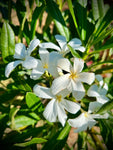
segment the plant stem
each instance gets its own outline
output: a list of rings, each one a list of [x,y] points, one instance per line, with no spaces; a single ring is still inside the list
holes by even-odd
[[[99,150],[105,150],[105,148],[98,137],[97,138],[96,132],[94,128],[92,128],[90,134],[95,143],[95,144]]]

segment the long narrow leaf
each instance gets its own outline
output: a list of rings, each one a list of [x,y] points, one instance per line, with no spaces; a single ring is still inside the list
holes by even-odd
[[[15,49],[15,38],[14,33],[12,29],[8,23],[6,22],[4,22],[1,32],[1,37],[0,41],[1,45],[1,48],[3,60],[6,64],[8,61],[8,57],[14,55]]]
[[[55,2],[51,0],[46,0],[47,8],[47,9],[53,18],[53,19],[58,31],[59,31],[60,34],[66,37],[67,41],[69,40],[69,36],[70,36],[68,28],[67,28],[64,20],[60,10],[59,9]]]

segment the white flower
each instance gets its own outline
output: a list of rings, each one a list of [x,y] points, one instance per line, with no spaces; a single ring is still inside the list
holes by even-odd
[[[69,112],[74,114],[80,110],[80,105],[74,102],[64,99],[69,93],[67,90],[62,91],[57,94],[58,95],[53,95],[52,91],[51,93],[51,88],[44,87],[37,85],[35,85],[33,89],[34,93],[39,97],[47,99],[51,99],[51,100],[47,105],[43,113],[44,117],[49,121],[52,122],[56,122],[58,119],[60,123],[61,121],[62,126],[64,126],[66,121],[67,117],[65,110],[67,110]]]
[[[85,94],[85,90],[83,85],[82,82],[86,82],[84,83],[90,84],[94,81],[95,77],[94,73],[82,72],[81,72],[84,66],[84,61],[82,59],[74,58],[74,61],[73,68],[69,60],[65,58],[63,58],[59,60],[57,66],[61,69],[67,73],[65,74],[64,74],[54,80],[52,84],[52,91],[55,95],[56,94],[66,88],[71,92],[72,92],[72,93],[76,100],[79,100],[83,98]]]
[[[55,50],[59,51],[59,53],[63,55],[63,56],[67,54],[67,53],[71,51],[69,49],[67,45],[67,44],[71,46],[74,50],[78,50],[82,52],[86,51],[84,50],[86,49],[82,46],[80,45],[82,45],[81,41],[77,38],[73,38],[68,44],[65,37],[61,35],[55,35],[56,41],[58,42],[59,46],[58,46],[55,44],[51,42],[47,42],[43,43],[40,44],[40,47],[45,48],[55,49]]]
[[[51,74],[54,76],[52,77],[57,77],[59,75],[57,69],[56,64],[57,66],[57,60],[61,58],[62,58],[62,56],[56,52],[53,52],[49,53],[46,49],[40,48],[39,51],[40,58],[41,60],[38,59],[37,61],[37,65],[36,68],[33,69],[31,73],[30,78],[34,79],[35,80],[39,78],[46,70]]]
[[[90,129],[98,122],[94,119],[107,119],[109,115],[107,113],[102,115],[98,114],[91,114],[96,108],[100,108],[100,104],[97,102],[91,102],[90,106],[89,104],[89,108],[88,112],[84,112],[80,114],[77,118],[73,119],[69,119],[68,122],[71,126],[77,128],[76,130],[75,128],[75,132],[79,132],[87,130],[88,128]]]
[[[16,59],[20,59],[15,61],[14,61],[10,63],[6,66],[5,72],[5,76],[8,77],[9,77],[10,74],[17,65],[22,64],[22,66],[26,68],[27,69],[31,69],[35,67],[36,67],[37,63],[36,59],[30,56],[30,55],[35,48],[39,45],[40,41],[38,39],[32,40],[30,43],[29,48],[28,46],[27,51],[25,45],[23,43],[19,43],[15,45],[15,51],[14,58]]]
[[[99,82],[99,86],[98,86],[95,84],[90,87],[87,92],[87,95],[90,97],[96,97],[96,99],[99,103],[103,104],[109,101],[109,100],[106,96],[108,89],[108,87],[106,83],[104,84],[102,76],[98,75],[96,75],[96,78]]]

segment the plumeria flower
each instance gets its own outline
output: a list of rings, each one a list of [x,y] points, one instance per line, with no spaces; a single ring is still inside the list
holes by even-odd
[[[90,87],[87,92],[87,95],[90,97],[96,97],[96,99],[99,103],[103,104],[109,101],[109,97],[108,99],[106,96],[108,89],[108,87],[106,83],[103,82],[103,79],[101,75],[96,75],[96,78],[99,82],[99,86],[98,86],[95,84]]]
[[[82,52],[86,51],[84,50],[86,49],[82,46],[80,45],[82,45],[81,41],[77,38],[73,38],[70,42],[67,43],[66,38],[64,36],[60,35],[55,35],[55,38],[59,45],[58,47],[56,44],[55,44],[51,42],[47,42],[43,43],[40,44],[40,47],[48,49],[47,48],[58,50],[57,51],[64,56],[65,55],[70,52],[69,48],[68,48],[67,44],[71,46],[74,50],[78,50]]]
[[[30,78],[34,79],[35,80],[39,78],[46,70],[51,74],[54,76],[52,77],[57,77],[59,75],[57,69],[56,64],[57,66],[57,60],[61,58],[62,58],[62,56],[56,52],[52,52],[50,53],[45,49],[41,48],[39,49],[40,61],[38,58],[37,63],[37,64],[36,68],[33,69],[31,73]]]
[[[96,109],[99,110],[96,108],[100,108],[100,103],[96,102],[94,102],[96,103],[92,102],[89,104],[89,108],[88,112],[84,112],[80,114],[77,118],[73,119],[69,119],[68,122],[71,126],[77,128],[76,130],[75,128],[75,132],[79,132],[87,130],[88,128],[90,129],[98,122],[94,119],[107,119],[109,115],[107,114],[109,113],[102,114],[104,115],[96,114],[91,113]]]
[[[62,75],[54,80],[52,84],[52,91],[55,95],[56,94],[66,88],[71,92],[72,92],[72,93],[76,100],[79,100],[83,98],[85,94],[85,90],[83,85],[82,82],[89,84],[92,84],[93,80],[94,82],[95,77],[94,73],[82,72],[81,72],[84,66],[84,61],[82,59],[74,58],[73,67],[71,64],[69,60],[65,58],[61,58],[63,59],[58,60],[57,67],[66,72],[64,75],[62,72]]]
[[[29,48],[28,46],[27,50],[25,46],[23,43],[19,43],[15,45],[15,51],[14,58],[16,59],[20,59],[15,61],[14,61],[10,63],[6,66],[5,72],[5,76],[8,77],[9,77],[10,74],[15,68],[17,66],[20,64],[27,69],[31,69],[35,67],[36,67],[37,63],[37,60],[31,56],[30,56],[33,50],[39,45],[40,41],[37,39],[33,40],[30,42]]]
[[[62,125],[63,126],[64,126],[66,121],[67,117],[65,110],[66,110],[71,113],[73,114],[77,113],[80,109],[80,105],[76,103],[65,99],[65,98],[68,94],[69,92],[66,90],[64,90],[55,95],[54,96],[51,90],[51,88],[43,87],[39,85],[35,85],[33,89],[34,93],[39,97],[47,99],[51,99],[50,101],[47,105],[43,113],[44,117],[50,122],[56,122],[58,119],[59,121]]]

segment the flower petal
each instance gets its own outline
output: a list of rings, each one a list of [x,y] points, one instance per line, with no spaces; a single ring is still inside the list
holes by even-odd
[[[95,78],[99,81],[99,85],[102,86],[103,86],[103,82],[104,84],[102,76],[98,74],[99,75],[95,75]]]
[[[51,52],[49,55],[49,66],[48,70],[51,75],[53,75],[53,77],[58,77],[59,76],[57,68],[57,61],[63,57],[58,53],[56,52]]]
[[[96,101],[92,102],[89,103],[88,113],[97,112],[100,108],[102,105],[102,104]]]
[[[109,101],[109,98],[105,97],[107,96],[101,95],[97,97],[97,101],[102,104],[104,104]]]
[[[39,97],[49,99],[53,98],[53,96],[51,92],[51,89],[46,87],[41,86],[36,84],[33,88],[33,92]]]
[[[19,43],[15,45],[15,51],[14,58],[18,59],[22,59],[25,58],[26,47],[25,46],[23,43]]]
[[[73,114],[77,113],[80,109],[80,105],[74,102],[64,99],[61,101],[61,103],[67,111]]]
[[[76,50],[80,50],[78,51],[84,52],[85,51],[85,47],[81,46],[79,46],[74,49]]]
[[[5,69],[5,76],[8,77],[9,77],[10,73],[16,68],[16,66],[22,63],[22,61],[18,60],[19,61],[15,61],[8,64]]]
[[[76,100],[81,100],[85,95],[85,90],[82,83],[80,82],[78,82],[74,83],[74,81],[72,85],[73,87],[72,93],[73,97],[75,97]]]
[[[98,119],[106,119],[110,116],[108,115],[110,114],[106,113],[102,115],[98,114],[91,114],[92,117]]]
[[[22,64],[23,66],[24,67],[27,69],[37,68],[36,67],[38,62],[36,61],[38,60],[33,57],[29,56],[27,58],[26,56],[25,62],[24,60]]]
[[[98,86],[97,85],[93,85],[88,89],[87,94],[89,97],[97,97],[101,95],[98,93]]]
[[[54,80],[51,87],[52,89],[52,93],[55,95],[66,88],[68,85],[70,81],[69,79],[69,75],[67,74],[65,75],[63,75],[59,77]]]
[[[39,51],[40,56],[42,64],[43,64],[43,66],[47,65],[48,67],[49,59],[49,53],[46,49],[40,48]]]
[[[86,83],[90,85],[91,84],[94,82],[95,78],[95,74],[93,73],[84,72],[79,74],[79,78],[81,81]]]
[[[41,43],[38,45],[42,48],[45,48],[48,49],[46,48],[53,49],[60,51],[60,48],[58,46],[51,42],[44,42],[46,43]]]
[[[56,122],[57,117],[56,119],[57,115],[57,110],[56,106],[55,99],[54,99],[50,101],[47,105],[43,113],[44,117],[50,122]]]
[[[84,115],[84,113],[80,114],[77,118],[73,119],[69,119],[68,122],[71,126],[77,128],[83,126],[85,124],[87,124],[87,121]]]
[[[81,45],[82,44],[81,40],[77,38],[73,38],[68,44],[73,48],[75,48]]]
[[[101,95],[106,95],[108,90],[108,85],[105,83],[103,87],[104,88],[100,88],[99,93]]]
[[[35,39],[31,41],[29,47],[27,49],[27,55],[30,56],[30,55],[35,48],[39,45],[40,41],[39,39]]]
[[[78,58],[74,58],[73,70],[71,70],[75,73],[78,73],[82,71],[84,66],[84,61],[83,60]]]
[[[37,60],[38,63],[36,68],[33,69],[31,73],[30,78],[36,80],[39,78],[40,78],[40,76],[44,73],[45,69],[44,69],[40,60]]]
[[[55,35],[55,38],[62,50],[63,49],[66,47],[67,43],[66,38],[64,36],[60,35]]]
[[[65,71],[70,72],[71,66],[72,68],[70,61],[69,60],[65,58],[60,58],[62,59],[59,59],[57,63],[57,67],[58,67]]]
[[[57,105],[58,119],[61,123],[62,125],[63,126],[64,126],[67,118],[66,112],[65,111],[61,104],[59,102],[59,105]]]

